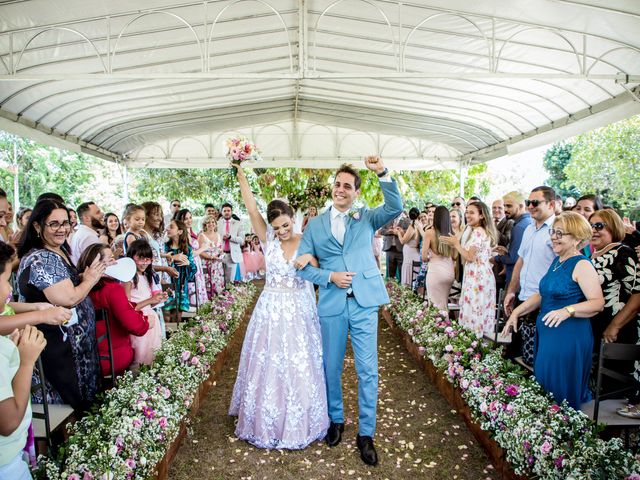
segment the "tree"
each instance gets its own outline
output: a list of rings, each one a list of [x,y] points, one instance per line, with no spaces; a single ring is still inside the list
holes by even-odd
[[[636,116],[626,120],[615,123],[597,130],[583,134],[577,137],[574,143],[571,161],[564,169],[567,176],[566,183],[573,183],[582,194],[591,193],[601,194],[606,203],[618,208],[624,213],[628,213],[638,206],[640,193],[640,116]]]
[[[547,181],[548,186],[552,187],[557,193],[564,197],[571,196],[575,198],[579,197],[579,193],[574,184],[569,180],[565,171],[566,166],[571,162],[572,156],[573,144],[566,142],[558,142],[545,152],[543,163],[545,169],[550,175]]]

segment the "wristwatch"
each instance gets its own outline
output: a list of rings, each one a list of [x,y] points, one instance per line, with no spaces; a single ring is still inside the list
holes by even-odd
[[[564,307],[567,312],[568,312],[570,317],[574,317],[576,313],[575,309],[571,306],[568,306]]]
[[[378,178],[381,178],[389,174],[389,172],[388,168],[385,167],[383,171],[377,174]]]

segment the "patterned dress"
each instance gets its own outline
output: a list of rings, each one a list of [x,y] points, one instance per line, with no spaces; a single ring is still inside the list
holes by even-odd
[[[640,267],[635,257],[635,252],[627,245],[621,244],[612,248],[606,253],[591,259],[598,274],[605,301],[604,310],[590,319],[594,338],[594,351],[599,352],[600,344],[604,331],[629,300],[632,295],[640,293]],[[640,315],[636,315],[634,319],[628,322],[618,333],[616,343],[635,344],[639,342]],[[605,366],[619,372],[630,373],[635,371],[636,378],[640,378],[640,369],[636,368],[633,361],[617,361],[607,360]],[[607,391],[623,387],[605,377],[607,383],[602,387]]]
[[[181,311],[189,311],[189,299],[188,282],[192,281],[195,276],[197,268],[193,258],[191,247],[189,247],[187,254],[189,265],[185,266],[174,266],[178,272],[178,277],[171,280],[173,292],[165,302],[163,310],[168,311],[178,309]],[[182,253],[179,249],[170,247],[168,242],[165,246],[165,252],[174,255]]]
[[[222,246],[220,242],[216,243],[212,241],[205,236],[205,240],[208,254],[221,258],[219,260],[203,259],[203,267],[206,291],[209,299],[211,299],[219,294],[224,288],[224,266],[221,259],[223,255]]]
[[[467,249],[475,246],[477,250],[475,261],[465,263],[460,304],[460,313],[459,320],[461,325],[474,331],[479,338],[484,334],[493,335],[495,327],[496,315],[495,309],[496,303],[496,293],[495,280],[489,260],[491,253],[490,239],[483,228],[474,228],[463,247]]]
[[[244,340],[236,383],[234,389],[229,414],[238,417],[236,436],[260,448],[279,449],[301,449],[324,437],[329,424],[324,373],[323,368],[320,326],[312,287],[296,275],[292,262],[286,260],[280,242],[273,235],[273,230],[269,228],[265,257],[266,261],[266,284],[253,312]]]
[[[100,367],[97,350],[95,315],[91,299],[87,296],[75,306],[78,322],[74,325],[67,327],[42,324],[36,326],[44,334],[47,344],[41,355],[47,385],[47,399],[49,403],[59,404],[67,403],[75,408],[84,410],[90,406],[99,390],[100,378]],[[47,288],[68,279],[76,286],[81,283],[77,270],[72,264],[57,253],[44,249],[37,249],[30,252],[21,260],[18,272],[19,298],[21,302],[49,302],[43,291]],[[42,399],[39,393],[33,396],[33,402],[41,403]],[[34,382],[39,383],[39,376],[34,373]]]
[[[201,257],[199,256],[192,258],[196,266],[196,272],[194,278],[188,282],[191,282],[188,287],[189,291],[189,301],[192,306],[199,307],[208,301],[208,298],[205,279]],[[199,250],[200,246],[195,234],[190,233],[189,236],[190,245],[193,251]]]

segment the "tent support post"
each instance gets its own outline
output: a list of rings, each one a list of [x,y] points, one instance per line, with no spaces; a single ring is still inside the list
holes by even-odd
[[[129,181],[128,168],[126,162],[123,166],[123,171],[122,169],[123,175],[124,189],[123,193],[124,201],[125,205],[129,203]]]
[[[466,181],[467,167],[466,162],[462,161],[460,162],[459,175],[459,196],[463,197],[464,199],[465,179]]]

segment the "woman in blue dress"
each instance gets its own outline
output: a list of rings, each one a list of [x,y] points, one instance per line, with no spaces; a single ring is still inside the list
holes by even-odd
[[[593,337],[590,318],[604,309],[604,299],[595,268],[585,256],[579,253],[579,248],[583,242],[591,237],[590,224],[580,215],[573,212],[565,212],[557,216],[550,231],[553,249],[557,256],[540,282],[540,293],[534,295],[514,310],[502,333],[517,329],[518,318],[540,307],[540,311],[536,324],[536,340],[534,354],[534,374],[537,381],[560,403],[565,399],[572,408],[579,409],[581,404],[591,400],[591,394],[588,387],[593,345]]]

